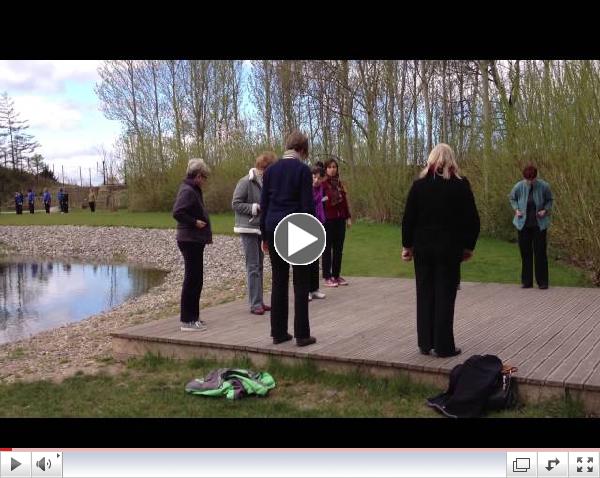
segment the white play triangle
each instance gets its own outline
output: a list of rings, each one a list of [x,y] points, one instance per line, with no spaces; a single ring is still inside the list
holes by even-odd
[[[289,221],[288,224],[288,256],[291,256],[299,251],[312,244],[318,241],[318,237],[315,236],[307,232]]]

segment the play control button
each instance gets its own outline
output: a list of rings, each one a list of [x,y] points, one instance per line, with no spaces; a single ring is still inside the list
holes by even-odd
[[[285,261],[292,265],[306,265],[312,263],[321,256],[325,247],[325,231],[323,226],[317,218],[309,214],[303,213],[295,213],[287,216],[279,222],[275,230],[274,238],[275,248],[279,256]]]
[[[18,461],[11,457],[11,464],[10,466],[11,472],[15,470],[15,469],[21,465],[21,462]]]

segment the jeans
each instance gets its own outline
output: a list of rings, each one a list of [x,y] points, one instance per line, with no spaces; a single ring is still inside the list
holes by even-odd
[[[264,254],[261,247],[262,240],[260,234],[243,233],[240,234],[246,262],[247,281],[248,297],[250,306],[253,311],[263,306],[263,264]]]

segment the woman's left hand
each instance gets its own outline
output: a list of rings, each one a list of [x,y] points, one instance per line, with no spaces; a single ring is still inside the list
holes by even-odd
[[[347,220],[347,227],[350,228],[352,227],[352,221],[349,217]]]
[[[537,215],[541,218],[543,218],[546,214],[546,210],[544,209],[537,211]]]

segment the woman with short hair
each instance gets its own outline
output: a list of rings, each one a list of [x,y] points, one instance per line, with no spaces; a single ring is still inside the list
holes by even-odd
[[[534,165],[529,165],[523,169],[523,179],[515,184],[509,196],[511,206],[514,211],[513,223],[518,232],[518,241],[522,262],[521,282],[523,288],[531,288],[533,283],[534,262],[535,264],[535,278],[540,289],[547,289],[549,285],[547,251],[547,232],[550,222],[550,214],[553,204],[553,198],[549,183],[538,178],[538,170]]]
[[[194,158],[189,160],[185,178],[181,184],[173,208],[173,216],[177,222],[177,244],[183,256],[185,268],[181,297],[180,319],[182,331],[199,331],[206,330],[206,323],[200,319],[200,297],[203,285],[203,256],[205,245],[212,243],[212,234],[209,216],[204,204],[202,189],[210,174],[210,170],[203,160]]]
[[[275,152],[268,151],[261,154],[256,158],[255,167],[251,168],[248,174],[239,180],[234,191],[232,201],[232,207],[235,213],[235,221],[234,232],[240,234],[246,263],[248,297],[250,306],[250,313],[257,315],[263,315],[266,311],[270,311],[271,307],[265,304],[263,298],[263,268],[264,254],[262,247],[260,224],[260,199],[263,181],[263,174],[269,165],[277,160]]]

